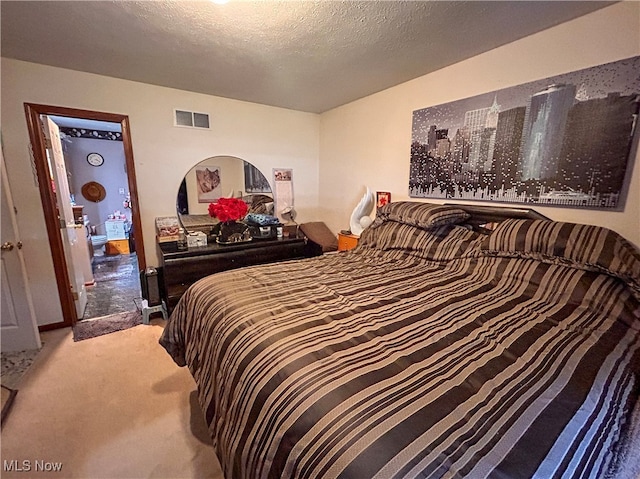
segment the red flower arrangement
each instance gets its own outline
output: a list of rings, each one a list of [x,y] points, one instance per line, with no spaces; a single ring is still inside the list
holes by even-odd
[[[228,222],[237,221],[245,217],[248,211],[248,207],[247,203],[240,199],[234,198],[219,198],[216,203],[209,203],[208,211],[210,216],[219,219],[220,222]]]

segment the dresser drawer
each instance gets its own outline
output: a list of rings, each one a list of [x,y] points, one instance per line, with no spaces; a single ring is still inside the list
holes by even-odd
[[[168,309],[172,310],[189,286],[200,279],[213,274],[246,266],[262,264],[305,257],[306,245],[305,240],[296,238],[291,240],[277,240],[265,242],[258,241],[245,245],[224,246],[214,245],[181,252],[176,250],[175,246],[167,243],[160,243],[159,248],[163,254],[164,286]]]

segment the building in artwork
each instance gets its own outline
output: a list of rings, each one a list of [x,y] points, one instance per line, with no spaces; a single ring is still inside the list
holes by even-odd
[[[575,85],[567,84],[555,84],[531,96],[527,105],[523,130],[520,163],[520,180],[542,180],[555,178],[557,175],[562,146],[568,114],[575,101],[576,89]]]
[[[584,97],[573,106],[568,116],[559,165],[558,181],[570,188],[592,194],[618,194],[623,183],[632,139],[634,125],[639,109],[640,95],[623,95],[613,92],[602,98],[589,99]]]
[[[434,155],[437,158],[445,158],[449,155],[451,147],[451,143],[448,137],[448,129],[440,129],[436,131],[436,139]]]
[[[523,130],[526,108],[523,106],[500,112],[497,123],[492,168],[495,174],[495,180],[494,187],[498,189],[502,188],[507,189],[512,188],[517,180],[517,176]]]
[[[465,112],[463,128],[469,132],[470,140],[470,149],[469,153],[468,170],[473,171],[484,170],[490,167],[490,163],[493,156],[493,151],[495,139],[495,135],[500,107],[497,103],[497,97],[494,97],[493,103],[490,107],[472,110]]]

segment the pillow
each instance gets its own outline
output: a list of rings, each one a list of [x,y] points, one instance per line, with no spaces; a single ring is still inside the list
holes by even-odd
[[[419,202],[407,202],[400,202],[388,203],[377,210],[376,216],[375,227],[388,220],[425,229],[434,229],[442,226],[462,223],[471,216],[462,209],[450,206]]]
[[[508,219],[500,223],[496,228],[480,245],[480,250],[491,255],[530,258],[548,262],[561,263],[576,268],[605,273],[620,278],[631,287],[636,296],[640,299],[640,251],[618,234],[606,228],[589,225],[541,220]]]
[[[399,259],[406,256],[412,256],[434,261],[447,261],[460,257],[477,241],[485,236],[471,230],[453,225],[446,225],[436,228],[424,229],[392,221],[388,221],[374,229],[369,228],[364,231],[358,244],[358,251],[362,253],[366,250],[384,252],[387,258],[393,257]]]
[[[307,238],[321,247],[322,252],[336,251],[338,247],[338,241],[336,236],[329,229],[324,222],[308,222],[300,225],[300,229]]]
[[[252,213],[273,215],[273,198],[267,195],[259,194],[254,194],[252,195],[247,195],[242,198],[249,206],[249,212]]]

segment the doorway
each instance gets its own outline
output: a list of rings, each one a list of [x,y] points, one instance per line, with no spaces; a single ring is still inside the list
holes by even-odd
[[[110,123],[119,125],[126,177],[126,184],[122,188],[125,200],[122,204],[127,211],[123,216],[128,220],[131,234],[127,242],[135,253],[137,265],[134,275],[140,270],[144,270],[146,265],[137,190],[132,144],[128,117],[124,115],[52,106],[25,103],[25,109],[29,134],[33,151],[33,156],[55,272],[64,321],[39,327],[43,330],[72,326],[82,317],[82,312],[78,312],[76,308],[78,293],[73,287],[73,270],[76,266],[68,264],[73,261],[68,253],[68,247],[61,233],[61,214],[50,172],[49,161],[47,155],[47,141],[43,129],[42,118],[48,117],[85,120]],[[95,187],[88,190],[87,196],[94,200],[103,194],[99,186],[91,185]],[[90,167],[98,162],[95,155],[87,157],[87,163]],[[123,240],[114,240],[112,246],[117,249],[123,246]],[[102,218],[95,218],[96,225],[86,225],[99,227]],[[103,248],[107,245],[95,245],[99,248]],[[130,212],[130,219],[126,218]]]

